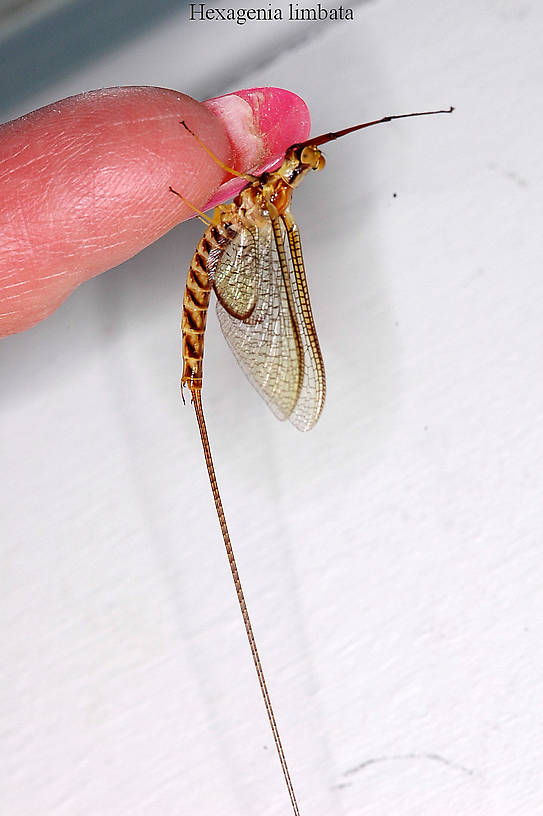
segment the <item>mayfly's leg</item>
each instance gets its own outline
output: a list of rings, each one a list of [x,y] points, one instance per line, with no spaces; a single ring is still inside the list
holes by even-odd
[[[250,182],[257,181],[259,177],[237,171],[227,165],[208,148],[193,131],[188,126],[183,120],[179,123],[186,129],[213,160],[219,166],[232,176],[242,178]]]
[[[311,307],[303,257],[300,236],[297,225],[290,211],[286,210],[281,217],[285,226],[287,234],[296,284],[302,316],[314,359],[316,368],[317,383],[321,397],[318,413],[322,410],[325,398],[326,386],[324,363],[319,343]]]
[[[287,297],[292,330],[297,350],[298,370],[297,392],[294,404],[298,401],[303,382],[305,365],[304,354],[293,297],[291,277],[289,271],[281,226],[279,218],[271,218],[272,227],[285,290]]]
[[[211,219],[202,211],[193,204],[180,193],[171,186],[169,186],[169,191],[174,194],[178,197],[197,214],[197,217],[207,226],[211,225],[215,222]]]

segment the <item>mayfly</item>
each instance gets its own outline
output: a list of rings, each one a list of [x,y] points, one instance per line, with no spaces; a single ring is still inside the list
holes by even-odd
[[[293,191],[311,170],[322,170],[326,162],[319,146],[358,130],[397,119],[453,112],[449,109],[390,116],[315,137],[289,147],[279,169],[258,176],[239,173],[226,165],[207,148],[185,122],[180,122],[217,164],[230,174],[246,180],[248,184],[231,203],[216,207],[212,220],[188,202],[207,226],[190,264],[183,302],[182,329],[183,372],[181,386],[191,392],[214,501],[241,612],[274,741],[294,814],[300,813],[262,667],[229,535],[213,463],[201,399],[205,329],[211,291],[216,293],[218,319],[226,340],[246,375],[279,419],[289,419],[301,432],[312,428],[322,412],[326,391],[324,366],[311,308],[298,229],[290,208]],[[180,193],[170,187],[171,191],[186,201]]]

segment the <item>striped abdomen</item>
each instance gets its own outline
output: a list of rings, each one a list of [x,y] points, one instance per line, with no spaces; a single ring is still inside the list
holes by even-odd
[[[204,336],[212,284],[213,272],[224,249],[231,239],[223,225],[212,224],[205,232],[197,247],[189,268],[183,301],[182,328],[182,342],[183,372],[181,385],[187,385],[191,391],[202,387],[202,377],[204,346]]]

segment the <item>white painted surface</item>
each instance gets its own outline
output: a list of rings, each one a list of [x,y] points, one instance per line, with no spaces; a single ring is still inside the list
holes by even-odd
[[[295,23],[197,26],[179,18],[36,99],[36,105],[98,85],[159,84],[198,95],[266,84],[288,87],[307,99],[317,133],[383,114],[455,104],[454,116],[395,123],[330,145],[326,172],[310,178],[296,196],[312,298],[328,372],[328,401],[319,425],[306,436],[275,420],[238,370],[212,318],[207,346],[205,403],[223,497],[303,816],[531,816],[542,810],[543,631],[542,391],[543,279],[541,272],[541,43],[543,12],[538,4],[478,0],[461,4],[386,1],[358,5],[355,23],[296,28]],[[133,260],[80,288],[46,324],[2,342],[2,642],[0,810],[9,816],[210,814],[275,816],[289,812],[212,509],[192,412],[179,402],[179,315],[186,268],[202,226],[187,223]]]

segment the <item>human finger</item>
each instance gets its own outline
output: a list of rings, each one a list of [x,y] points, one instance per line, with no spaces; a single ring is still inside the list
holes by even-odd
[[[196,140],[180,124],[184,119],[205,145],[228,165],[241,172],[277,159],[289,144],[306,137],[310,126],[306,106],[297,96],[281,89],[253,89],[200,103],[176,91],[147,87],[106,89],[78,95],[33,112],[0,127],[0,177],[2,192],[0,215],[0,336],[27,329],[50,314],[80,283],[124,261],[161,236],[180,221],[193,215],[191,207],[168,191],[171,185],[197,207],[205,208],[233,194],[232,188],[240,185],[206,154]]]

